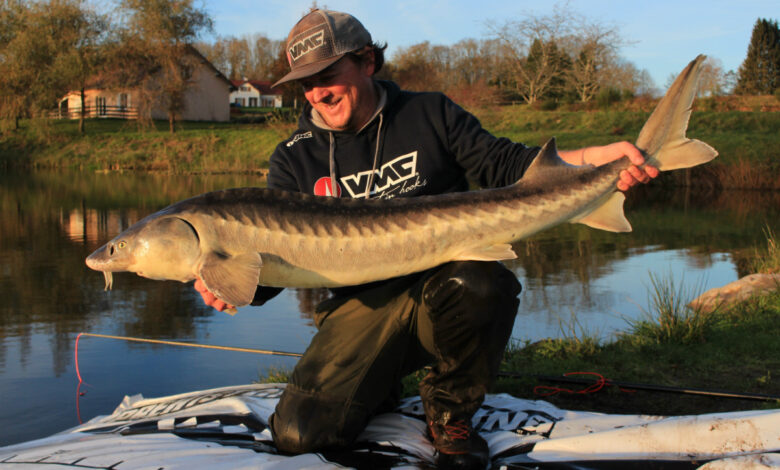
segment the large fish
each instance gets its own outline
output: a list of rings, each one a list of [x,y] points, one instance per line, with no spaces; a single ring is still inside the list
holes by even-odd
[[[199,277],[216,297],[230,304],[243,307],[252,301],[257,285],[284,287],[333,287],[360,284],[420,271],[454,260],[504,260],[517,257],[509,243],[565,222],[574,222],[609,231],[624,232],[632,229],[623,212],[624,194],[616,190],[620,171],[632,165],[626,158],[598,167],[569,165],[559,158],[554,140],[547,142],[519,182],[503,188],[384,201],[328,198],[259,188],[231,189],[203,194],[174,204],[142,219],[86,258],[88,267],[105,273],[107,289],[111,287],[113,271],[130,271],[146,278],[187,282]],[[683,70],[641,130],[635,145],[646,155],[646,164],[656,166],[662,171],[695,166],[712,160],[718,153],[705,143],[686,138],[685,134],[704,56],[699,56]]]

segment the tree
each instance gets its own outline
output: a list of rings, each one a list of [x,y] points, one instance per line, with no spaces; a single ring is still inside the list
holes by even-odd
[[[58,99],[77,83],[83,83],[94,70],[96,62],[93,58],[97,47],[97,43],[104,27],[98,15],[86,9],[82,0],[50,0],[46,2],[3,2],[0,6],[0,52],[0,89],[3,97],[0,101],[3,116],[16,120],[24,114],[38,116],[51,109]]]
[[[27,10],[21,1],[0,1],[0,118],[9,119],[14,122],[14,129],[18,128],[18,123],[24,109],[27,96],[25,92],[25,83],[17,79],[23,75],[19,58],[20,53],[18,49],[20,41],[17,37],[23,31]]]
[[[621,37],[617,28],[587,18],[577,13],[567,3],[555,5],[550,15],[536,15],[526,14],[521,20],[508,20],[499,26],[492,24],[487,25],[492,37],[500,41],[504,48],[502,55],[511,59],[507,62],[510,75],[502,77],[503,86],[512,84],[519,95],[529,104],[546,97],[576,96],[579,101],[586,102],[592,99],[608,78],[609,69],[614,69],[617,51],[625,42]]]
[[[88,82],[98,74],[104,59],[102,47],[107,27],[107,21],[105,17],[92,10],[85,9],[81,4],[80,0],[76,0],[71,3],[64,2],[51,12],[56,17],[62,21],[66,21],[70,25],[60,36],[63,47],[53,63],[53,70],[62,80],[66,87],[66,92],[74,89],[79,90],[82,105],[79,117],[79,132],[84,135],[85,131],[86,98],[85,92]]]
[[[284,102],[291,103],[294,108],[296,108],[303,103],[305,99],[302,86],[295,81],[289,81],[280,85],[276,89],[282,92]],[[287,58],[287,54],[284,47],[280,47],[276,59],[273,63],[270,71],[271,81],[274,83],[280,79],[290,71],[290,67]]]
[[[263,34],[245,35],[241,38],[229,37],[221,37],[216,39],[214,43],[198,43],[197,47],[210,62],[226,76],[232,80],[247,78],[258,80],[270,80],[272,67],[280,51],[283,47],[283,41],[270,39]]]
[[[780,85],[780,29],[777,22],[764,19],[758,19],[753,29],[750,42],[745,60],[739,68],[735,93],[743,95],[749,94],[760,95],[772,94]]]
[[[577,16],[575,30],[569,38],[572,56],[574,58],[566,76],[569,87],[580,102],[589,102],[594,98],[601,87],[604,73],[610,63],[614,62],[617,55],[617,49],[626,43],[620,36],[618,30],[614,27],[609,26]]]
[[[509,20],[499,27],[488,25],[494,37],[502,43],[505,54],[512,58],[511,65],[512,78],[516,90],[528,104],[533,104],[550,91],[563,76],[562,63],[558,49],[558,43],[571,29],[573,22],[572,12],[558,5],[550,16],[536,16],[528,15],[522,20]]]
[[[448,75],[449,63],[442,58],[448,56],[443,53],[444,46],[433,46],[427,41],[404,48],[399,48],[392,58],[394,68],[393,77],[404,88],[415,91],[443,90],[447,87],[446,80]]]
[[[600,89],[613,89],[618,90],[623,94],[631,94],[637,96],[652,96],[657,94],[653,81],[649,73],[645,70],[640,70],[631,62],[618,58],[614,58],[603,67],[600,79]]]
[[[712,57],[707,57],[701,67],[698,96],[718,96],[724,94],[725,81],[722,63],[719,59]]]
[[[160,103],[167,110],[170,133],[175,132],[175,123],[184,107],[184,96],[191,83],[194,72],[200,61],[199,54],[191,46],[203,32],[211,31],[213,23],[206,11],[195,7],[192,0],[122,0],[121,5],[127,15],[114,56],[118,71],[116,77],[124,85],[139,85],[141,93],[141,107],[138,118],[150,120],[152,103]]]

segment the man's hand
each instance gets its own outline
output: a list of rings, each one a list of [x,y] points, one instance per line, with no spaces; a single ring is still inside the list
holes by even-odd
[[[212,293],[208,290],[202,280],[199,278],[195,280],[194,287],[201,295],[205,304],[212,307],[221,312],[227,310],[231,309],[235,309],[235,306],[228,304],[223,301],[219,299]]]
[[[641,167],[645,162],[643,155],[631,142],[622,141],[603,146],[587,147],[579,150],[560,152],[562,158],[569,163],[576,165],[590,164],[600,166],[627,156],[633,164],[626,170],[621,171],[620,180],[617,185],[622,192],[639,183],[646,183],[658,176],[659,170],[652,166]]]

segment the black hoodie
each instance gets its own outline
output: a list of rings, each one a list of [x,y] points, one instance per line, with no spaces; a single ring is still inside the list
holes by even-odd
[[[312,123],[310,106],[307,102],[299,120],[299,129],[288,139],[279,144],[270,158],[268,187],[325,196],[333,196],[331,181],[338,181],[338,196],[355,198],[366,197],[366,188],[372,187],[370,198],[386,198],[428,195],[469,190],[469,182],[483,188],[507,186],[519,180],[538,152],[538,147],[530,148],[505,138],[497,138],[483,129],[477,118],[463,109],[441,93],[422,93],[403,91],[393,82],[377,81],[386,93],[386,105],[358,132],[329,131]],[[262,287],[258,289],[253,305],[260,305],[282,289]],[[367,287],[381,284],[387,281],[380,281],[364,286],[356,286],[333,289],[335,295],[350,295]]]
[[[358,132],[329,131],[316,126],[311,119],[311,107],[307,102],[299,120],[299,129],[288,139],[280,143],[270,158],[269,187],[320,195],[332,195],[331,177],[338,182],[341,197],[366,197],[366,189],[371,186],[370,198],[430,195],[469,189],[469,182],[483,188],[504,186],[517,182],[539,150],[502,138],[497,138],[483,129],[477,118],[440,93],[420,93],[403,91],[393,82],[377,81],[387,94],[386,104],[374,118]]]

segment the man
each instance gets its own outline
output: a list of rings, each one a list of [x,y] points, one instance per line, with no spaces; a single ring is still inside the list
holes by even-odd
[[[432,366],[419,388],[439,468],[486,468],[489,458],[487,444],[473,429],[471,420],[496,374],[516,316],[520,286],[513,274],[497,262],[464,261],[448,263],[428,271],[366,285],[336,289],[332,297],[318,305],[314,320],[319,330],[294,372],[269,424],[278,449],[292,454],[346,446],[354,441],[373,415],[391,409],[397,402],[401,378],[427,364]],[[294,135],[278,145],[270,160],[269,187],[333,197],[374,198],[408,197],[468,190],[470,180],[482,187],[506,186],[519,180],[539,150],[493,136],[484,130],[476,118],[439,93],[413,93],[400,90],[396,84],[374,79],[384,60],[384,48],[375,44],[359,20],[344,13],[316,9],[300,20],[290,32],[286,45],[291,71],[275,85],[295,80],[302,84],[307,102]],[[630,143],[622,142],[561,153],[562,158],[572,164],[600,165],[627,155],[636,166],[644,163],[641,153]],[[623,190],[657,175],[657,169],[634,167],[622,174],[618,187]],[[220,310],[229,307],[204,290],[202,283],[197,283],[206,303]],[[260,303],[279,291],[260,287],[256,303]]]

